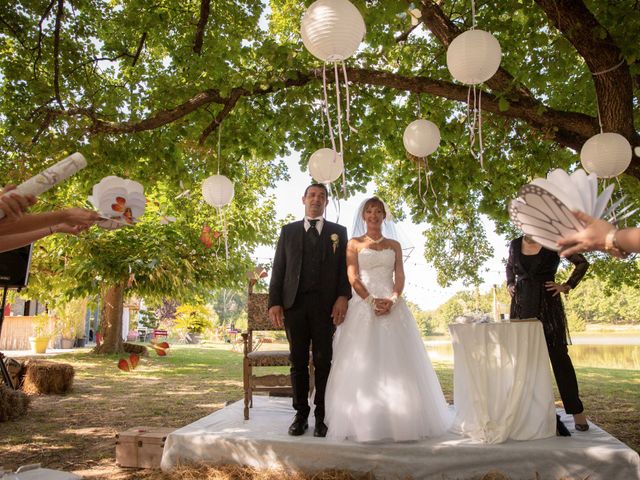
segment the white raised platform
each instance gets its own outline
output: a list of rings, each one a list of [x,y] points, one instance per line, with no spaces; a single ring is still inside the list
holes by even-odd
[[[513,478],[535,478],[536,471],[541,478],[551,480],[565,476],[595,480],[640,480],[640,459],[639,454],[592,423],[589,432],[575,432],[572,437],[556,437],[532,441],[511,441],[495,445],[480,444],[450,433],[436,439],[417,442],[362,444],[346,441],[335,441],[312,437],[313,424],[307,433],[300,437],[289,436],[286,432],[293,417],[291,399],[255,396],[250,421],[243,420],[243,402],[239,401],[170,434],[165,443],[161,467],[166,472],[179,463],[201,462],[215,464],[239,464],[262,468],[283,468],[289,470],[316,471],[326,469],[342,469],[360,472],[373,472],[377,478],[403,478],[408,475],[415,479],[470,478],[496,469]],[[568,428],[574,432],[572,417],[560,412]]]

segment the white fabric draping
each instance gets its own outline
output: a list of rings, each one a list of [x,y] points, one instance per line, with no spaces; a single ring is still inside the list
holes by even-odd
[[[450,324],[454,353],[454,400],[456,415],[452,428],[454,432],[485,443],[501,443],[508,439],[519,440],[532,440],[554,436],[556,428],[554,400],[548,353],[541,322],[534,320],[514,323]]]
[[[240,400],[170,434],[165,443],[161,466],[164,471],[188,462],[227,463],[247,465],[259,468],[280,468],[290,471],[315,471],[331,468],[373,473],[378,480],[410,477],[416,480],[441,480],[445,478],[478,478],[492,470],[498,470],[513,479],[539,477],[547,479],[566,477],[594,480],[627,480],[640,478],[640,458],[637,453],[592,423],[589,431],[568,437],[557,437],[528,441],[510,441],[500,444],[486,444],[449,433],[437,438],[413,442],[364,444],[351,441],[339,441],[313,437],[313,415],[310,419],[310,430],[300,437],[289,436],[286,432],[294,414],[290,398],[272,398],[254,395],[250,421],[243,421],[243,402]],[[559,411],[568,427],[573,428],[573,418]]]

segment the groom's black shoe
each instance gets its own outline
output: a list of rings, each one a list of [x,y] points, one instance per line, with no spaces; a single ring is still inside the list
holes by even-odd
[[[303,435],[308,428],[308,423],[307,418],[301,415],[297,414],[295,417],[293,422],[290,426],[288,431],[289,435],[296,436]]]
[[[314,428],[314,437],[326,437],[327,432],[328,428],[324,422],[323,419],[317,418],[316,419],[316,420]]]

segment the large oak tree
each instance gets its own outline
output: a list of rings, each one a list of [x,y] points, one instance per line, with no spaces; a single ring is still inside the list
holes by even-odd
[[[151,191],[177,192],[179,181],[194,189],[203,178],[217,168],[216,146],[220,138],[222,171],[250,193],[234,204],[237,224],[268,186],[286,174],[277,158],[293,149],[301,151],[303,165],[312,151],[328,143],[328,129],[321,119],[318,100],[322,97],[322,65],[303,48],[299,32],[300,17],[310,3],[297,0],[129,0],[37,0],[3,2],[0,13],[2,167],[3,178],[16,183],[63,153],[81,149],[90,159],[92,165],[67,188],[50,195],[53,202],[68,201],[108,173],[144,179]],[[637,128],[640,81],[640,8],[635,0],[476,0],[477,27],[493,32],[503,47],[502,65],[496,75],[481,86],[484,169],[469,151],[467,87],[453,81],[446,67],[446,48],[457,34],[472,27],[469,0],[423,0],[419,2],[354,0],[368,25],[364,45],[347,64],[351,98],[351,119],[359,133],[346,133],[345,154],[348,192],[361,191],[373,178],[391,202],[406,201],[414,221],[430,223],[425,235],[427,258],[438,267],[443,284],[458,278],[478,280],[479,268],[491,253],[479,219],[486,214],[507,231],[506,203],[523,183],[556,167],[579,167],[578,151],[588,138],[599,132],[598,105],[603,130],[622,133],[634,147],[640,147]],[[403,152],[402,131],[419,114],[439,124],[443,142],[429,160],[429,187],[416,176],[427,166]],[[623,190],[635,196],[640,170],[638,154],[620,181]],[[264,225],[245,233],[249,246],[274,234]],[[118,234],[96,234],[108,251]],[[420,25],[411,27],[409,8],[421,9]],[[135,244],[124,254],[127,259],[136,259],[139,245]],[[260,213],[267,224],[274,212],[268,207]],[[150,290],[164,294],[166,289],[150,283]],[[85,258],[100,258],[93,249]],[[163,201],[174,206],[170,193]]]

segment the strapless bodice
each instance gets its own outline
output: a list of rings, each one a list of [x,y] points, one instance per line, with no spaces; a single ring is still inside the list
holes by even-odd
[[[395,252],[391,249],[376,250],[365,248],[358,253],[358,262],[360,278],[371,295],[382,298],[388,297],[392,294],[393,286],[393,276],[395,264]]]

